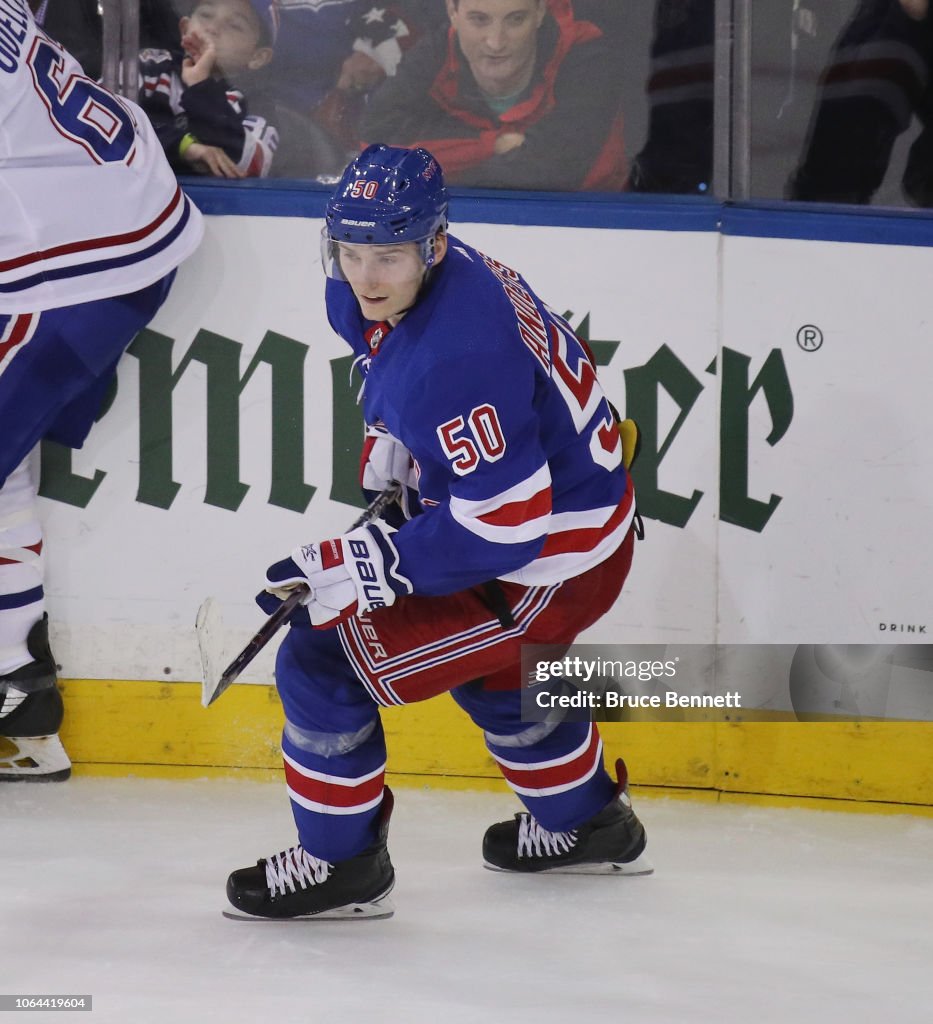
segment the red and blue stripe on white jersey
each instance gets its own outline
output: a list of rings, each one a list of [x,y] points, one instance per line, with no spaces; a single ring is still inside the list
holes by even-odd
[[[0,313],[14,314],[58,308],[135,292],[165,277],[197,247],[203,231],[200,214],[180,190],[152,127],[141,109],[88,78],[71,55],[39,29],[25,0],[5,0],[4,12],[10,28],[5,37],[0,104]]]

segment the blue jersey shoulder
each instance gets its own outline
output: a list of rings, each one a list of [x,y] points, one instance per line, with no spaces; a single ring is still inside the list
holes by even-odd
[[[544,306],[520,275],[453,236],[449,236],[447,256],[436,272],[423,298],[403,322],[408,332],[431,339],[430,345],[418,347],[417,359],[431,363],[468,360],[475,362],[477,372],[494,371],[504,363],[519,365],[532,355],[546,372],[549,368],[547,316]]]

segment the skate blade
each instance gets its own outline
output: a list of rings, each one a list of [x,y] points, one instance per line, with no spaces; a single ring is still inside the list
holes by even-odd
[[[484,861],[484,865],[487,869],[504,873],[528,875],[549,875],[562,874],[587,875],[643,876],[653,874],[654,868],[647,856],[643,853],[629,863],[610,862],[561,866],[535,871],[520,871],[496,866]]]
[[[362,920],[378,920],[391,918],[395,911],[392,901],[386,896],[374,901],[363,903],[351,903],[341,907],[319,913],[280,918],[254,916],[234,909],[224,909],[221,914],[226,918],[233,920],[273,923]]]
[[[71,762],[57,734],[37,737],[0,737],[0,781],[47,782],[67,780],[71,773]]]

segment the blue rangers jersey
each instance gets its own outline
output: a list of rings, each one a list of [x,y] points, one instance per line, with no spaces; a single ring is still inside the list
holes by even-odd
[[[355,350],[364,379],[364,414],[367,424],[380,422],[412,452],[419,475],[419,496],[424,512],[403,525],[393,538],[399,554],[398,572],[410,580],[416,594],[448,594],[496,578],[525,585],[547,585],[575,577],[609,557],[625,538],[634,514],[634,494],[622,462],[621,442],[614,418],[582,346],[565,321],[546,306],[517,273],[449,235],[448,252],[415,305],[393,329],[365,320],[348,283],[327,280],[327,310],[331,325]]]

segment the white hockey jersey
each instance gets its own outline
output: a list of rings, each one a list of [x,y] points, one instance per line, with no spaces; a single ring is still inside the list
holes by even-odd
[[[204,231],[200,213],[181,191],[145,114],[134,103],[115,96],[84,75],[79,63],[37,27],[26,0],[0,0],[0,313],[35,312],[133,292],[165,276],[196,248]]]

